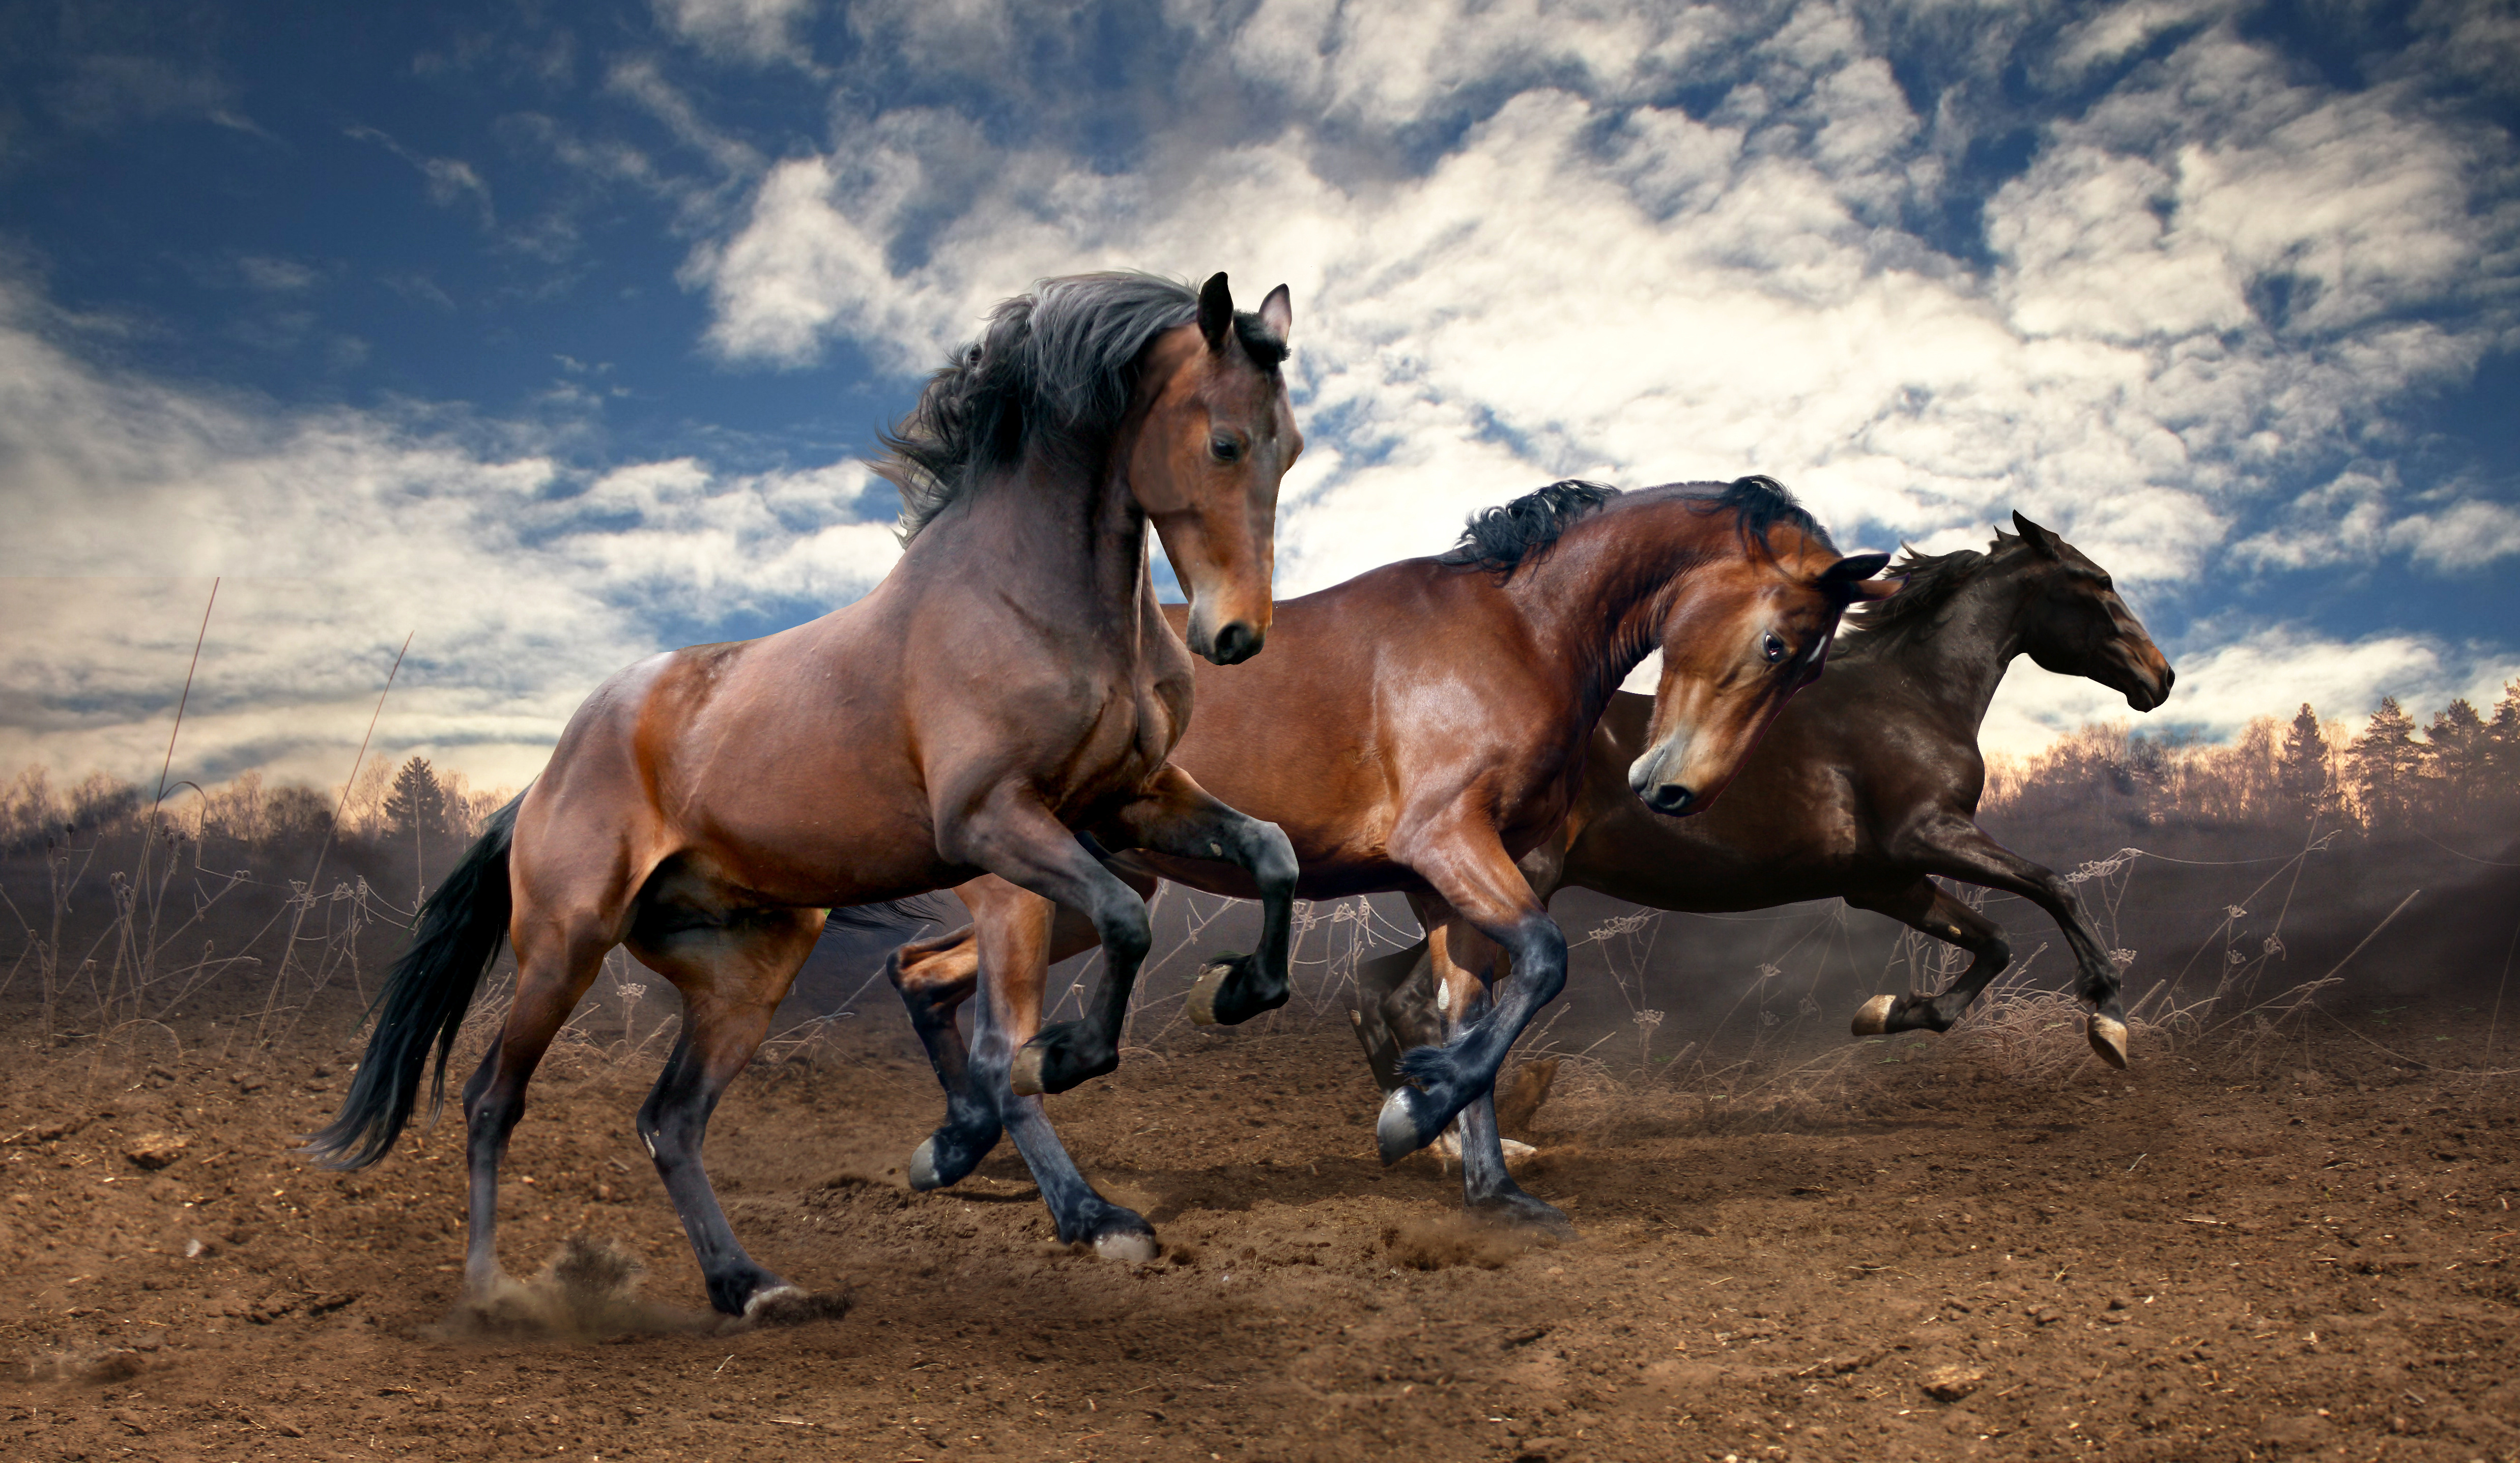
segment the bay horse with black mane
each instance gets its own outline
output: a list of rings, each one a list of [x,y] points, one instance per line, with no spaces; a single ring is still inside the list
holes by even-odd
[[[748,1317],[801,1304],[801,1293],[749,1259],[731,1231],[699,1161],[710,1111],[754,1050],[832,908],[883,903],[993,873],[1088,913],[1111,955],[1107,986],[1122,1004],[1150,937],[1141,896],[1104,870],[1083,843],[1188,851],[1239,862],[1282,931],[1295,868],[1282,835],[1220,804],[1164,763],[1190,713],[1190,649],[1221,665],[1251,657],[1270,629],[1275,495],[1301,445],[1281,373],[1291,311],[1282,286],[1250,314],[1236,311],[1222,273],[1199,290],[1152,276],[1114,274],[1057,279],[996,308],[981,338],[931,378],[878,468],[902,489],[904,554],[867,597],[815,621],[755,641],[664,652],[613,676],[573,716],[543,774],[491,826],[425,906],[414,944],[392,971],[365,1057],[337,1119],[311,1139],[311,1152],[341,1168],[374,1163],[407,1124],[433,1042],[438,1082],[476,983],[507,937],[518,963],[514,1007],[465,1090],[470,1176],[466,1299],[493,1303],[504,1287],[495,1245],[497,1171],[537,1062],[616,944],[677,986],[686,1001],[683,1031],[637,1121],[720,1311]],[[1159,611],[1148,568],[1149,524],[1192,598],[1183,638]]]
[[[1630,795],[1621,772],[1646,739],[1650,703],[1640,695],[1615,696],[1592,739],[1582,790],[1565,824],[1520,863],[1538,898],[1576,886],[1656,909],[1728,913],[1835,897],[1969,951],[1973,962],[1946,991],[1931,997],[1880,995],[1865,1004],[1852,1023],[1857,1036],[1912,1030],[1948,1031],[2011,958],[2000,927],[1933,882],[1935,875],[2010,893],[2036,904],[2059,924],[2076,962],[2092,1050],[2116,1068],[2128,1061],[2119,972],[2067,879],[1993,840],[1974,820],[1986,775],[1977,731],[2010,661],[2024,653],[2046,671],[2096,680],[2144,712],[2165,702],[2176,675],[2101,567],[2048,530],[2016,513],[2017,537],[2000,534],[1989,552],[1909,556],[1886,571],[1904,586],[1893,597],[1854,612],[1825,679],[1785,707],[1722,804],[1685,820],[1657,816]],[[1437,996],[1431,951],[1425,942],[1359,964],[1358,1033],[1385,1088],[1401,1082],[1403,1053],[1445,1028],[1439,1009],[1466,990]]]
[[[1558,825],[1572,804],[1591,730],[1620,680],[1657,647],[1665,659],[1646,732],[1622,775],[1654,805],[1680,812],[1714,801],[1786,699],[1819,675],[1844,606],[1891,587],[1868,581],[1888,555],[1840,556],[1817,522],[1771,478],[1631,491],[1565,481],[1477,516],[1454,553],[1391,564],[1278,607],[1273,653],[1247,666],[1196,670],[1197,716],[1173,761],[1224,799],[1283,828],[1302,865],[1297,891],[1307,899],[1405,890],[1434,939],[1478,972],[1499,945],[1514,956],[1493,1009],[1442,1044],[1412,1051],[1376,1130],[1385,1163],[1421,1147],[1456,1118],[1493,1132],[1492,1081],[1511,1042],[1563,983],[1566,943],[1513,863]],[[1038,895],[989,877],[957,890],[975,915],[973,928],[897,951],[890,969],[949,1095],[948,1119],[913,1157],[914,1187],[951,1184],[972,1169],[1007,1128],[1031,1167],[1063,1239],[1130,1258],[1153,1251],[1146,1219],[1100,1197],[1069,1162],[1033,1094],[1073,1084],[1027,1061],[1049,964],[1093,944],[1087,924]],[[1264,968],[1209,969],[1190,996],[1195,1020],[1238,1023],[1285,1000],[1282,958]],[[1250,876],[1209,852],[1144,849],[1113,861],[1141,891],[1164,877],[1224,895],[1253,894]],[[1500,1163],[1464,1162],[1469,1206],[1522,1222],[1563,1226],[1564,1215],[1519,1189]],[[977,984],[982,994],[968,1048],[952,1010]],[[1092,1017],[1096,1043],[1117,1041],[1117,1010]]]

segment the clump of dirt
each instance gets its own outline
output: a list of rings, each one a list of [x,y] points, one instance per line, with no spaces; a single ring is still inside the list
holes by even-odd
[[[429,1333],[440,1340],[536,1336],[574,1342],[601,1341],[631,1334],[665,1335],[718,1330],[721,1317],[661,1303],[639,1294],[647,1266],[615,1244],[580,1232],[569,1235],[534,1276],[522,1282],[506,1278],[488,1299],[461,1301]]]
[[[1556,1243],[1553,1237],[1540,1230],[1503,1225],[1473,1215],[1455,1212],[1409,1219],[1384,1230],[1382,1240],[1394,1264],[1417,1270],[1432,1271],[1460,1265],[1498,1270],[1528,1250]]]

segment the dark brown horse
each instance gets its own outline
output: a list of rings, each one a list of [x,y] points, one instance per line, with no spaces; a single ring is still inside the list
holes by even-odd
[[[1855,1016],[1856,1035],[1951,1027],[2011,957],[1998,926],[1931,882],[1936,875],[2012,893],[2040,905],[2060,926],[2077,962],[2092,1049],[2115,1067],[2127,1062],[2119,974],[2067,880],[1995,842],[1973,820],[1984,780],[1977,729],[2010,660],[2025,653],[2047,671],[2094,679],[2145,712],[2166,700],[2175,673],[2097,565],[2050,532],[2016,513],[2019,538],[2000,535],[1991,552],[1910,557],[1890,570],[1905,586],[1890,599],[1858,609],[1822,682],[1785,707],[1722,804],[1683,820],[1653,815],[1628,793],[1621,772],[1644,738],[1649,703],[1642,696],[1615,696],[1592,741],[1583,788],[1565,825],[1520,863],[1540,898],[1576,886],[1654,909],[1698,912],[1740,911],[1834,896],[1968,950],[1973,963],[1947,991],[1930,998],[1879,995]],[[1401,1054],[1446,1029],[1441,1009],[1468,991],[1438,996],[1425,943],[1361,965],[1358,1032],[1385,1087],[1399,1082]]]
[[[1665,657],[1648,730],[1623,776],[1656,805],[1685,810],[1716,798],[1780,705],[1819,674],[1844,606],[1890,586],[1865,583],[1887,555],[1839,556],[1816,522],[1771,479],[1616,491],[1561,482],[1475,519],[1462,547],[1439,558],[1401,561],[1279,607],[1274,652],[1249,666],[1197,672],[1198,716],[1173,761],[1222,797],[1282,826],[1296,848],[1304,897],[1406,890],[1430,930],[1476,931],[1515,956],[1493,1012],[1439,1049],[1415,1050],[1376,1130],[1386,1163],[1423,1146],[1458,1115],[1493,1130],[1490,1084],[1512,1040],[1564,983],[1565,942],[1513,864],[1567,815],[1591,729],[1617,684],[1652,649]],[[949,1092],[948,1118],[913,1159],[915,1186],[956,1181],[1011,1128],[1065,1238],[1120,1255],[1149,1253],[1151,1231],[1140,1216],[1102,1199],[1076,1172],[1050,1129],[1014,1050],[1038,1022],[1047,966],[1092,945],[1092,930],[1041,898],[990,878],[961,888],[975,928],[899,951],[891,970]],[[1191,1001],[1196,1018],[1238,1022],[1285,1000],[1282,962],[1204,975]],[[1210,857],[1146,850],[1117,862],[1141,890],[1160,876],[1227,895],[1253,892],[1247,875]],[[1463,1168],[1469,1204],[1529,1221],[1562,1225],[1563,1215],[1519,1190],[1500,1163]],[[951,1013],[987,972],[968,1051]]]
[[[408,1121],[432,1040],[443,1065],[475,984],[506,935],[518,962],[514,1009],[465,1091],[471,1182],[467,1297],[488,1302],[503,1285],[495,1246],[497,1170],[535,1065],[616,944],[677,986],[685,998],[684,1031],[637,1120],[720,1310],[742,1315],[795,1290],[753,1262],[733,1236],[700,1164],[708,1114],[753,1051],[832,908],[882,902],[994,873],[1088,913],[1111,953],[1109,986],[1122,1003],[1149,939],[1145,905],[1079,839],[1240,860],[1282,919],[1295,869],[1282,835],[1219,804],[1163,763],[1189,715],[1191,655],[1159,611],[1148,571],[1149,523],[1191,594],[1189,644],[1220,664],[1254,655],[1270,626],[1275,493],[1301,445],[1280,372],[1290,312],[1282,286],[1254,314],[1236,313],[1222,274],[1199,291],[1147,275],[1099,275],[1053,281],[996,310],[983,338],[931,379],[884,466],[905,497],[903,558],[857,603],[767,639],[662,653],[613,677],[575,714],[545,771],[427,904],[419,936],[388,981],[379,1025],[343,1108],[312,1149],[342,1167],[374,1162]]]

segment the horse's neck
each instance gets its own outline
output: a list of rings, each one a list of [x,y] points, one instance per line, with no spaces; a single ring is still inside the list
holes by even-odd
[[[1660,631],[1677,580],[1667,566],[1691,558],[1689,550],[1676,546],[1669,556],[1634,553],[1590,530],[1599,515],[1582,522],[1536,561],[1519,569],[1505,585],[1505,593],[1522,613],[1546,656],[1573,675],[1584,727],[1591,728],[1628,674],[1658,646]]]
[[[1029,457],[1013,470],[983,485],[971,498],[965,521],[954,526],[968,560],[959,567],[968,584],[985,585],[992,596],[1025,604],[1036,622],[1055,624],[1076,641],[1133,661],[1139,657],[1141,601],[1152,602],[1148,561],[1148,523],[1121,476],[1095,464],[1065,464]]]
[[[2022,577],[2007,566],[1997,566],[1961,585],[1930,625],[1917,626],[1881,647],[1876,658],[1897,666],[1909,684],[1925,688],[1974,737],[2013,658],[2022,653],[2025,590]]]

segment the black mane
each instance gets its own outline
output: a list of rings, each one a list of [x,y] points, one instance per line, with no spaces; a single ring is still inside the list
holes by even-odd
[[[1438,556],[1437,561],[1448,565],[1480,568],[1508,577],[1521,563],[1551,548],[1569,526],[1620,495],[1618,488],[1583,480],[1571,479],[1552,483],[1500,506],[1488,508],[1470,515],[1458,546]]]
[[[1475,567],[1508,577],[1518,566],[1548,551],[1573,524],[1621,496],[1621,489],[1572,478],[1550,484],[1502,506],[1486,509],[1471,516],[1458,545],[1438,557],[1438,562],[1461,567]],[[1763,475],[1751,475],[1730,482],[1679,482],[1642,491],[1670,491],[1698,500],[1697,511],[1705,513],[1732,510],[1744,545],[1764,548],[1772,531],[1779,524],[1791,524],[1825,548],[1835,549],[1826,532],[1778,481]]]
[[[1074,450],[1096,452],[1129,410],[1138,356],[1155,336],[1197,318],[1198,294],[1191,286],[1150,274],[1116,271],[1053,279],[994,308],[980,339],[964,347],[927,382],[916,407],[881,439],[888,455],[872,466],[898,488],[904,503],[897,533],[905,544],[988,472],[1014,465],[1036,433],[1057,433]],[[1287,348],[1248,312],[1237,312],[1237,335],[1248,355],[1265,372],[1284,360]]]
[[[1860,603],[1848,609],[1841,621],[1840,653],[1855,653],[1914,628],[1938,623],[1944,608],[1968,584],[1977,579],[2000,556],[2020,546],[2021,539],[1999,530],[1987,553],[1959,550],[1940,554],[1923,554],[1904,545],[1899,560],[1881,571],[1884,577],[1900,579],[1903,587],[1888,598]]]

